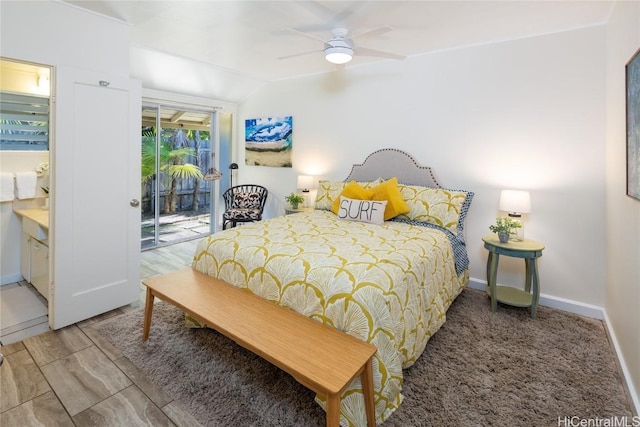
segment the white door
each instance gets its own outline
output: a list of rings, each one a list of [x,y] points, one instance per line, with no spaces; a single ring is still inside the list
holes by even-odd
[[[136,301],[140,293],[140,214],[138,202],[140,195],[140,154],[139,135],[141,127],[141,91],[139,82],[124,77],[70,68],[56,67],[56,93],[52,94],[54,128],[51,151],[52,196],[50,249],[52,254],[51,271],[49,324],[54,330]]]

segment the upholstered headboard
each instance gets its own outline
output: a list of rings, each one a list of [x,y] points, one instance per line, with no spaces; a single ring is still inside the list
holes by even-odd
[[[349,175],[344,181],[372,181],[378,178],[388,179],[393,177],[397,177],[399,183],[425,186],[430,187],[441,188],[441,185],[436,180],[430,167],[420,166],[412,156],[405,152],[398,149],[390,148],[386,148],[374,152],[368,156],[362,164],[354,164]]]

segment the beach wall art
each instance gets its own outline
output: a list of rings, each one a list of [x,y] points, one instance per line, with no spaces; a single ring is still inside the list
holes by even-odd
[[[245,164],[251,166],[292,167],[292,116],[284,116],[280,117],[275,117],[248,119],[245,120]]]
[[[640,48],[632,57],[626,65],[626,96],[627,156],[627,195],[636,199],[640,200]]]

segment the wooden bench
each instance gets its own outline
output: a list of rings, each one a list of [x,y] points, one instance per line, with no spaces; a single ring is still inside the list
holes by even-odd
[[[341,395],[356,376],[361,376],[368,426],[375,426],[375,413],[373,391],[372,357],[377,350],[375,346],[286,308],[261,298],[249,292],[187,267],[183,270],[141,281],[147,288],[143,335],[143,342],[148,339],[155,296],[172,304],[188,313],[203,323],[230,338],[240,345],[292,375],[297,381],[326,399],[327,426],[339,427]]]

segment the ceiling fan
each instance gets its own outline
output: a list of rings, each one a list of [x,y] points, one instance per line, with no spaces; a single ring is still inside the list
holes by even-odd
[[[375,37],[393,30],[390,26],[385,25],[356,34],[350,37],[349,32],[346,28],[338,27],[332,30],[330,39],[324,40],[317,36],[306,32],[291,28],[285,30],[320,42],[324,44],[323,50],[316,50],[280,57],[277,59],[286,59],[319,52],[324,52],[327,61],[339,65],[343,65],[350,61],[354,55],[402,60],[405,59],[405,56],[387,52],[367,48],[355,44],[354,40],[357,38]]]

